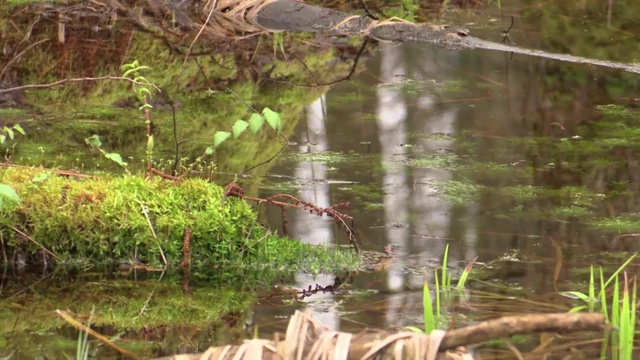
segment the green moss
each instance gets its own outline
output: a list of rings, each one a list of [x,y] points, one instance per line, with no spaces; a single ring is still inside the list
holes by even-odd
[[[155,179],[149,180],[136,176],[110,177],[76,180],[49,175],[49,171],[30,168],[12,168],[5,171],[1,181],[15,187],[21,198],[21,203],[6,203],[0,211],[0,223],[5,244],[22,249],[28,254],[35,254],[40,248],[32,243],[15,236],[9,227],[21,228],[37,242],[60,257],[64,261],[83,261],[102,262],[115,259],[134,259],[158,265],[163,254],[171,265],[182,261],[182,249],[185,229],[190,229],[192,233],[190,244],[192,264],[198,268],[214,265],[218,267],[263,264],[283,266],[298,269],[307,269],[312,272],[326,271],[331,263],[320,254],[328,249],[312,247],[290,239],[283,239],[269,233],[256,222],[257,216],[251,207],[241,199],[223,196],[223,189],[198,178],[176,183]],[[333,265],[347,267],[355,261],[346,255]],[[332,250],[327,256],[336,256]]]

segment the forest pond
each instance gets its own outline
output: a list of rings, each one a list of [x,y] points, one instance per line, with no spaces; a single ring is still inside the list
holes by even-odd
[[[128,350],[145,358],[206,351],[209,346],[235,343],[255,335],[269,339],[275,331],[283,332],[295,309],[312,309],[315,318],[334,330],[357,332],[364,328],[423,327],[423,274],[432,285],[447,249],[447,268],[455,281],[469,264],[473,264],[464,299],[450,305],[450,311],[462,314],[457,327],[495,316],[570,310],[577,300],[560,294],[564,291],[585,291],[591,265],[611,274],[637,251],[640,238],[640,116],[639,75],[617,70],[479,49],[452,50],[424,45],[371,42],[361,51],[362,39],[336,39],[332,36],[280,33],[216,43],[195,45],[196,61],[190,61],[167,40],[110,19],[99,19],[94,29],[90,20],[67,26],[65,43],[56,43],[56,29],[37,24],[31,44],[51,36],[46,45],[27,48],[19,67],[11,68],[11,56],[0,57],[0,88],[85,76],[119,76],[121,64],[135,60],[152,68],[145,76],[177,98],[154,97],[152,116],[159,163],[172,167],[176,118],[184,159],[199,157],[219,125],[243,116],[249,107],[269,107],[281,113],[288,146],[279,153],[283,140],[272,134],[222,146],[209,165],[192,173],[225,186],[233,181],[258,198],[287,193],[324,209],[346,201],[362,252],[394,253],[373,267],[354,272],[288,272],[267,280],[258,269],[213,270],[192,275],[191,298],[184,299],[180,274],[126,269],[20,270],[5,264],[0,282],[0,358],[71,358],[76,352],[77,331],[55,315],[54,309],[74,309],[77,302],[125,307],[109,314],[96,312],[98,330]],[[126,85],[101,82],[21,92],[15,95],[0,94],[0,126],[20,123],[27,133],[13,145],[0,147],[8,162],[93,173],[121,173],[119,166],[103,159],[83,141],[88,136],[99,133],[103,145],[116,151],[135,168],[145,159],[145,123]],[[476,6],[427,5],[405,12],[418,20],[438,16],[437,21],[466,27],[478,38],[552,52],[627,63],[640,62],[637,46],[637,21],[629,15],[640,12],[640,3],[617,2],[612,10],[564,0],[545,5],[529,0],[498,7],[490,1]],[[349,247],[346,234],[330,217],[289,209],[284,222],[280,208],[256,206],[260,221],[276,232],[310,244]],[[3,12],[5,26],[27,29],[35,18],[32,5],[16,4]],[[498,341],[475,349],[475,359],[509,358],[511,351]],[[117,352],[93,340],[93,356],[117,358]],[[542,339],[511,339],[522,352],[534,350]],[[331,286],[336,291],[322,291],[300,298],[299,289]],[[640,260],[635,259],[625,268],[632,277]],[[401,5],[380,5],[382,11],[400,11]],[[18,47],[22,38],[7,37],[7,44]],[[225,300],[210,306],[212,295]],[[363,12],[336,4],[343,11]]]

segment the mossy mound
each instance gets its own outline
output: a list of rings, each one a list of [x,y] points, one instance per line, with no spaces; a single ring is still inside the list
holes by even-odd
[[[20,196],[20,203],[5,202],[0,211],[0,230],[5,246],[32,259],[42,249],[33,242],[16,233],[15,228],[27,234],[41,246],[52,252],[64,262],[90,261],[100,263],[130,259],[150,264],[161,264],[163,253],[169,264],[179,264],[183,259],[183,242],[185,229],[191,229],[190,249],[192,264],[212,267],[265,264],[272,267],[274,263],[287,267],[324,251],[333,253],[325,255],[335,257],[336,250],[318,249],[291,239],[284,239],[271,234],[257,222],[257,215],[244,200],[232,197],[223,197],[223,188],[200,179],[191,179],[176,183],[157,178],[148,180],[138,176],[105,177],[76,179],[59,176],[49,170],[34,168],[10,168],[5,171],[0,181],[14,187]],[[326,268],[327,264],[305,265],[315,271],[333,271]],[[340,265],[348,267],[355,257],[346,255]]]

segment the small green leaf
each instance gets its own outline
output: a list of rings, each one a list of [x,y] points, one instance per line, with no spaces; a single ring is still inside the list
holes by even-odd
[[[265,107],[262,112],[268,124],[276,131],[280,131],[282,128],[282,121],[279,113],[275,112],[269,108]]]
[[[4,132],[8,135],[11,140],[14,140],[15,136],[15,134],[13,130],[9,128],[5,127]]]
[[[231,133],[229,132],[223,131],[219,131],[215,133],[214,138],[214,142],[213,147],[216,148],[222,143],[226,140],[231,136]]]
[[[249,123],[243,120],[237,120],[232,127],[232,130],[234,138],[238,138],[249,126]]]
[[[54,174],[51,172],[45,172],[36,176],[32,179],[32,183],[40,183],[45,181],[50,178]]]
[[[122,77],[126,77],[125,78],[132,73],[133,73],[137,70],[136,69],[132,68],[128,70],[123,73]]]
[[[417,333],[425,333],[422,330],[416,327],[410,326],[405,326],[404,328],[410,331]]]
[[[253,134],[257,134],[257,133],[262,127],[265,121],[265,119],[262,115],[257,113],[254,113],[250,116],[249,121],[249,125],[251,130]]]
[[[101,141],[99,137],[99,136],[94,134],[94,135],[91,136],[85,139],[85,142],[91,146],[94,147],[101,147]]]
[[[23,128],[18,124],[17,124],[13,126],[13,129],[20,133],[21,135],[25,136],[26,134]]]
[[[151,97],[151,92],[148,88],[144,87],[143,87],[139,89],[138,92],[140,95],[141,96]]]
[[[6,135],[2,134],[0,134],[0,144],[3,144],[6,140]]]
[[[18,202],[20,201],[20,198],[18,194],[14,188],[6,184],[0,184],[0,196],[2,196],[10,200]]]
[[[120,166],[125,167],[128,165],[126,162],[124,162],[120,154],[116,153],[109,153],[105,155],[105,157],[115,162],[120,165]]]
[[[215,150],[213,147],[207,147],[205,151],[205,152],[206,155],[210,155],[214,154]]]
[[[147,152],[152,152],[154,147],[154,140],[153,135],[151,135],[148,137],[147,146]]]

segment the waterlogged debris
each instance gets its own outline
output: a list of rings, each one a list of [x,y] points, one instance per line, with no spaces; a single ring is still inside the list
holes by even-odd
[[[407,165],[418,168],[427,168],[447,170],[452,170],[459,169],[461,165],[460,159],[457,155],[448,153],[446,154],[432,154],[409,159],[410,160],[406,160]]]

